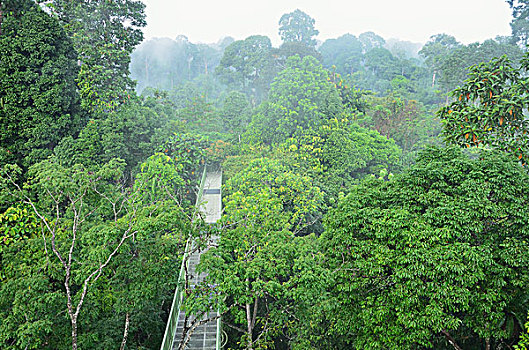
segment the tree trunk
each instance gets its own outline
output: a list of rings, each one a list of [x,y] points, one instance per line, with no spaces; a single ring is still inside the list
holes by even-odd
[[[147,60],[147,58],[145,58],[145,75],[147,84],[150,84],[149,77],[149,66]]]
[[[252,326],[252,319],[251,308],[250,303],[246,303],[245,306],[246,311],[247,327],[247,337],[248,337],[247,341],[247,345],[246,349],[248,350],[252,350],[253,348],[253,342],[252,335],[253,331]],[[249,278],[246,278],[246,284],[247,282],[246,289],[248,293],[249,291],[250,282]]]
[[[77,350],[77,320],[74,316],[71,321],[72,327],[72,350]]]
[[[247,345],[246,349],[248,350],[252,350],[253,349],[252,330],[252,324],[251,320],[252,320],[250,308],[250,304],[248,303],[245,304],[246,308],[247,326],[247,337],[248,337],[247,341]]]
[[[436,77],[436,71],[433,72],[432,83],[432,88],[434,88]]]
[[[124,331],[122,342],[120,348],[120,350],[124,350],[126,345],[128,334],[130,318],[129,320],[129,314],[127,311],[126,315]]]

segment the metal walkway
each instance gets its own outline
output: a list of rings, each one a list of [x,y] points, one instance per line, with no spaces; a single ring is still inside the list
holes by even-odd
[[[222,172],[208,172],[204,171],[196,206],[203,216],[206,223],[215,223],[220,219],[222,206],[221,192]],[[182,263],[182,265],[170,315],[161,348],[163,350],[178,350],[182,339],[186,319],[184,312],[180,310],[183,296],[183,290],[185,283],[185,267]],[[215,350],[221,348],[220,329],[220,318],[198,326],[193,332],[185,348],[187,350]],[[200,261],[200,257],[207,249],[199,251],[191,248],[192,253],[187,257],[188,247],[186,247],[186,252],[183,263],[187,260],[187,268],[189,284],[191,287],[201,282],[207,276],[203,273],[199,275],[196,271],[196,267]],[[205,318],[213,317],[217,316],[217,312],[210,312]],[[194,321],[194,318],[188,317],[187,322],[187,327],[189,327],[189,323]],[[212,237],[210,245],[215,243],[217,237]]]

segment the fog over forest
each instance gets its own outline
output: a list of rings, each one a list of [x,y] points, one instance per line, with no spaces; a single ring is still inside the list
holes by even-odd
[[[267,4],[193,3],[181,11],[180,3],[160,5],[157,0],[0,0],[0,349],[209,349],[283,350],[338,349],[502,349],[525,350],[529,349],[529,57],[529,0],[484,0],[480,3],[436,3],[423,14],[424,4],[408,0],[363,14],[372,4],[334,6],[311,2],[285,10],[274,0]],[[502,27],[502,13],[495,6],[509,12],[510,29]],[[438,26],[437,16],[447,30],[419,38]],[[484,26],[478,40],[467,40]],[[410,28],[420,33],[400,36]],[[202,40],[204,33],[219,40]]]

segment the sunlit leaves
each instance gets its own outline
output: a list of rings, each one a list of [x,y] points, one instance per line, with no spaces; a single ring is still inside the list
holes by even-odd
[[[391,168],[397,164],[401,151],[394,141],[382,136],[376,131],[363,128],[345,118],[341,119],[329,119],[316,129],[306,130],[295,137],[287,139],[281,146],[278,151],[281,157],[286,157],[292,166],[299,169],[304,173],[312,177],[315,181],[326,193],[326,203],[334,203],[338,198],[340,192],[344,193],[348,192],[354,183],[369,174],[377,173],[384,168]]]
[[[1,255],[3,248],[15,242],[34,237],[37,233],[38,222],[34,214],[33,214],[27,210],[29,209],[18,206],[10,207],[4,212],[0,214],[0,264],[1,262]],[[0,270],[0,279],[2,279],[2,273]]]

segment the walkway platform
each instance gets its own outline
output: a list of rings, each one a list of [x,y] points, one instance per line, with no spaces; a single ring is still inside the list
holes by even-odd
[[[222,177],[222,172],[207,172],[204,182],[204,186],[202,197],[198,199],[197,206],[203,217],[206,223],[212,224],[217,222],[221,218],[222,204],[222,195],[221,191]],[[214,350],[221,349],[220,338],[220,321],[215,320],[206,323],[197,327],[192,334],[184,350]],[[197,274],[196,267],[200,261],[200,256],[210,248],[200,250],[191,249],[192,252],[188,258],[187,268],[188,274],[187,278],[191,287],[202,282],[207,275],[205,273]],[[167,329],[162,345],[162,350],[170,349],[175,350],[180,349],[180,345],[184,329],[185,313],[181,310],[174,309],[172,312],[178,312],[176,323],[176,330],[172,339],[166,342],[165,338],[169,336]],[[216,312],[212,311],[203,319],[218,316]],[[212,237],[209,245],[214,245],[218,237]],[[190,317],[188,320],[188,326],[194,319]],[[179,300],[177,305],[181,305],[181,300]],[[184,293],[180,293],[182,299]]]

